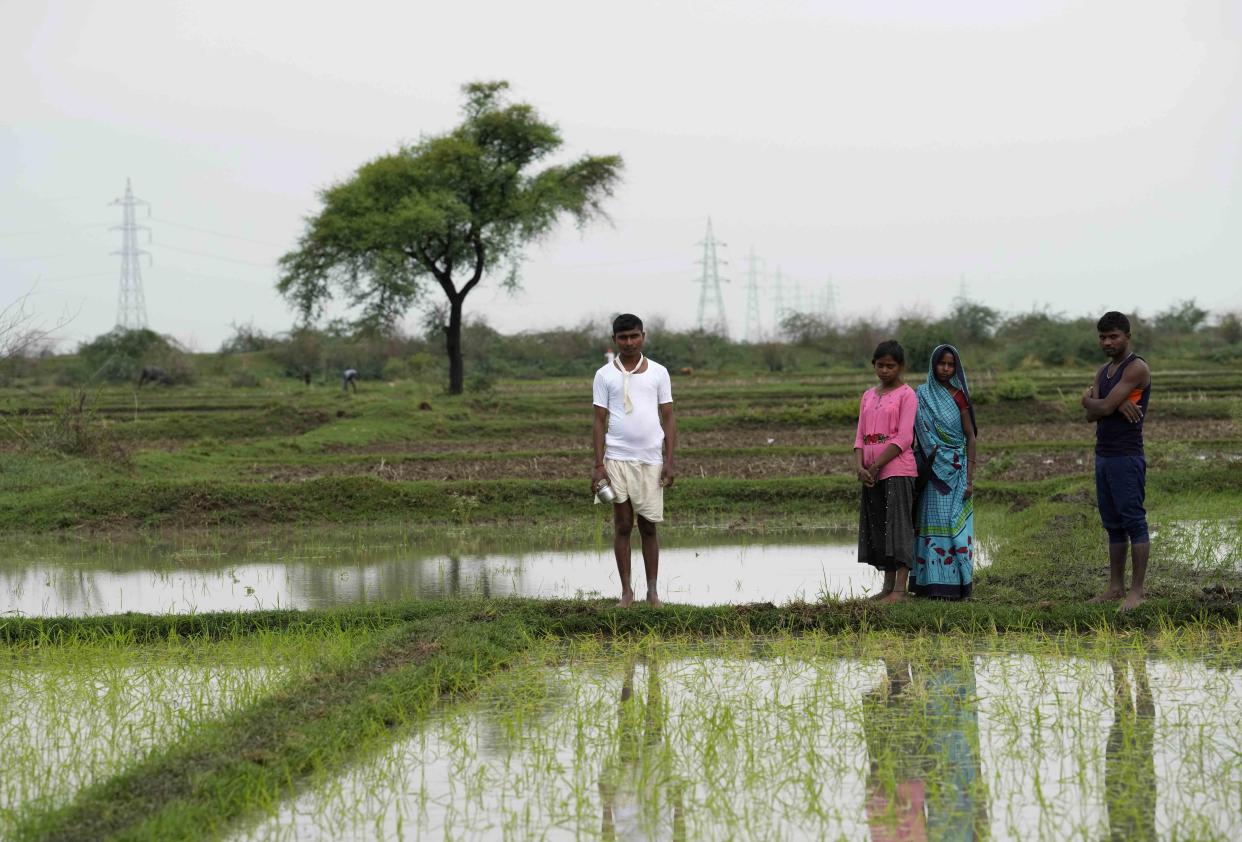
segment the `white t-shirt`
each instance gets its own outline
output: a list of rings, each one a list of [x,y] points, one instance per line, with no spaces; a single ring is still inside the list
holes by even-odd
[[[647,358],[645,370],[630,376],[630,395],[633,411],[627,415],[624,408],[624,375],[615,363],[601,367],[595,374],[593,386],[593,404],[608,409],[609,415],[605,455],[606,459],[662,464],[664,434],[659,415],[658,405],[672,402],[671,383],[668,370],[663,366]]]

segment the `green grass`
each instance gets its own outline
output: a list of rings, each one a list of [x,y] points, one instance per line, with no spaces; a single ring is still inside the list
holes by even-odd
[[[0,835],[14,839],[203,839],[234,832],[353,770],[379,767],[378,780],[401,780],[399,746],[437,739],[458,760],[465,804],[488,804],[478,757],[460,749],[477,732],[471,700],[504,710],[487,724],[511,768],[532,770],[526,792],[560,793],[585,835],[596,835],[603,790],[625,782],[600,768],[625,766],[616,747],[629,709],[617,709],[627,658],[688,664],[685,682],[708,688],[717,674],[728,692],[689,694],[678,716],[711,725],[703,731],[671,729],[650,771],[715,768],[719,790],[681,786],[687,826],[704,838],[743,827],[728,805],[791,804],[816,831],[847,826],[866,834],[863,800],[809,814],[818,786],[865,756],[856,737],[824,735],[814,725],[840,715],[893,721],[894,745],[921,738],[943,694],[929,677],[910,688],[910,706],[869,713],[834,690],[858,664],[871,692],[895,651],[924,673],[968,664],[1003,692],[992,716],[1022,750],[1004,753],[1020,793],[1056,800],[1022,757],[1080,759],[1084,801],[1103,809],[1099,750],[1108,733],[1076,730],[1075,701],[1115,706],[1111,674],[1135,678],[1134,657],[1239,670],[1242,554],[1236,518],[1242,496],[1239,384],[1232,370],[1168,372],[1159,379],[1150,427],[1148,506],[1155,535],[1147,603],[1131,614],[1087,603],[1107,574],[1090,468],[1038,479],[1004,467],[1040,455],[1090,454],[1090,426],[1078,423],[1074,401],[1091,371],[1030,372],[1038,400],[980,403],[984,458],[996,460],[977,480],[978,532],[992,562],[977,571],[975,598],[964,604],[859,601],[616,610],[609,600],[440,600],[311,611],[0,619],[4,716],[44,715],[88,737],[77,755],[49,751],[45,742],[4,742],[20,771],[0,814]],[[417,385],[366,384],[357,396],[277,382],[269,390],[231,389],[213,381],[182,390],[106,388],[95,394],[89,432],[113,443],[93,458],[62,453],[37,444],[64,398],[63,389],[0,390],[0,530],[5,534],[4,565],[21,566],[40,542],[139,541],[158,567],[194,564],[200,553],[231,551],[230,525],[269,541],[275,529],[313,547],[316,530],[382,524],[402,539],[449,529],[550,545],[608,538],[608,512],[592,505],[579,479],[549,479],[526,467],[526,459],[588,460],[589,410],[585,380],[502,383],[495,393],[449,397]],[[856,518],[857,484],[847,473],[751,477],[746,468],[768,457],[842,459],[848,454],[858,393],[871,382],[858,371],[823,376],[679,379],[684,463],[716,459],[721,473],[682,476],[668,496],[668,518],[680,528],[705,527],[722,542],[754,531],[849,524]],[[486,468],[491,479],[395,482],[372,475],[380,459]],[[1231,767],[1202,742],[1201,794],[1233,807]],[[1193,824],[1194,791],[1180,794],[1172,832],[1181,838],[1221,838],[1209,809]],[[1047,838],[1104,836],[1106,819],[1073,818],[1049,806]],[[907,751],[881,752],[868,786],[893,796]],[[791,752],[809,751],[788,781],[758,753],[766,736]],[[1023,743],[1039,710],[1061,723],[1045,745]],[[772,685],[793,689],[796,675],[840,676],[811,682],[814,693],[763,694]],[[994,833],[1022,826],[1020,814],[1000,809],[988,820]],[[777,669],[747,688],[744,676],[756,658]],[[584,765],[568,764],[553,748],[581,746]],[[90,713],[91,687],[116,702]],[[265,470],[293,472],[288,482],[264,479]],[[296,471],[344,471],[303,481]]]
[[[311,679],[326,664],[352,660],[375,632],[365,625],[303,624],[299,627],[266,625],[243,635],[183,636],[166,627],[161,635],[147,635],[135,627],[84,626],[65,636],[52,629],[0,650],[0,733],[4,733],[4,774],[0,781],[0,836],[8,837],[23,816],[52,811],[71,801],[79,791],[132,769],[145,757],[185,738],[204,722],[216,721],[232,709],[250,707],[280,688]]]

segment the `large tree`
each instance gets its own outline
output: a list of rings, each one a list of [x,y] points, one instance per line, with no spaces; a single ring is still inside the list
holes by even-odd
[[[428,137],[364,165],[349,179],[321,192],[322,210],[308,220],[297,249],[282,257],[278,289],[309,321],[321,316],[327,302],[338,292],[359,312],[359,327],[387,330],[436,284],[447,299],[444,329],[450,367],[449,391],[460,394],[464,382],[461,337],[464,298],[487,276],[514,287],[524,245],[549,233],[562,215],[572,216],[580,226],[603,213],[602,204],[618,183],[623,162],[619,156],[584,156],[571,163],[531,169],[563,145],[557,126],[542,120],[530,105],[505,101],[506,82],[466,84],[463,122],[447,134]]]

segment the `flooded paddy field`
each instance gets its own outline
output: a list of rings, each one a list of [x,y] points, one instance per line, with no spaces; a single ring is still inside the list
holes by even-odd
[[[3,746],[0,780],[0,838],[8,838],[20,815],[60,807],[84,787],[119,774],[165,746],[187,737],[199,724],[226,716],[231,710],[248,707],[294,679],[308,677],[329,661],[350,657],[368,636],[366,630],[335,628],[315,632],[263,633],[221,641],[172,637],[155,644],[138,645],[124,634],[88,641],[0,648],[0,742]]]
[[[1091,432],[1075,408],[1087,370],[1031,372],[1034,396],[1005,401],[981,372],[976,532],[983,551],[969,603],[869,603],[879,576],[854,560],[858,489],[847,468],[863,374],[681,378],[675,385],[682,426],[681,474],[667,499],[659,578],[667,607],[619,609],[608,512],[585,493],[589,441],[584,384],[566,381],[501,382],[489,393],[449,397],[415,383],[367,384],[357,395],[277,385],[264,394],[208,383],[188,389],[99,390],[84,438],[64,443],[63,404],[52,390],[0,390],[0,733],[0,837],[7,839],[559,839],[1234,839],[1242,837],[1239,680],[1242,618],[1242,411],[1236,374],[1217,369],[1162,379],[1148,428],[1148,505],[1153,537],[1147,602],[1131,614],[1088,602],[1107,578],[1107,557],[1093,495]]]
[[[527,640],[506,668],[484,678],[469,698],[413,710],[355,744],[294,740],[304,764],[296,778],[265,779],[261,771],[280,760],[279,740],[249,747],[236,760],[219,756],[231,732],[276,706],[301,708],[299,697],[339,666],[363,658],[379,633],[375,628],[126,645],[123,639],[18,647],[0,662],[6,775],[0,793],[0,834],[7,838],[96,838],[92,833],[55,834],[56,821],[88,810],[96,798],[143,801],[133,836],[159,838],[186,805],[166,802],[158,776],[167,758],[201,758],[200,775],[221,813],[182,837],[245,841],[306,839],[891,839],[1167,839],[1232,840],[1242,828],[1242,658],[1237,629],[1134,634],[970,636],[952,632],[756,635],[704,638],[645,636]],[[226,789],[217,791],[204,750],[230,770]]]
[[[126,612],[183,613],[287,608],[302,609],[448,597],[490,597],[585,598],[618,595],[620,590],[610,536],[511,530],[432,530],[417,534],[378,527],[344,532],[175,534],[133,542],[23,538],[0,549],[0,615],[36,617],[102,615]],[[865,596],[877,590],[878,576],[873,568],[857,563],[857,535],[846,529],[792,530],[755,534],[666,530],[661,555],[663,595],[671,602],[698,604],[809,601]]]
[[[1096,652],[1020,639],[979,642],[869,638],[829,644],[817,639],[728,641],[710,645],[653,642],[602,649],[577,644],[516,669],[485,689],[478,701],[441,714],[342,776],[319,783],[256,826],[231,837],[238,840],[417,838],[837,839],[900,838],[1082,839],[1233,838],[1242,827],[1242,724],[1226,712],[1242,710],[1242,667],[1121,645]]]

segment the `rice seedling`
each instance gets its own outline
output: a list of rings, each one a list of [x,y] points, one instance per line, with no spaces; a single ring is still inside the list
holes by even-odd
[[[1184,641],[1139,642],[1115,635],[1091,641],[1007,636],[976,645],[967,637],[873,635],[757,638],[715,641],[544,642],[484,689],[477,701],[437,713],[387,749],[283,805],[270,818],[236,834],[238,840],[402,838],[672,838],[853,839],[919,828],[932,840],[974,834],[995,839],[1234,838],[1242,820],[1240,725],[1222,712],[1242,694],[1242,670],[1213,668],[1193,658],[1202,651]]]
[[[170,636],[160,642],[138,645],[126,634],[40,645],[0,648],[0,744],[4,745],[3,772],[0,776],[0,837],[5,837],[24,814],[48,810],[68,802],[81,787],[115,775],[191,732],[199,723],[217,718],[231,709],[247,706],[288,681],[309,675],[326,663],[351,656],[371,634],[368,630],[336,628],[329,633],[261,632],[238,639],[218,641]]]

